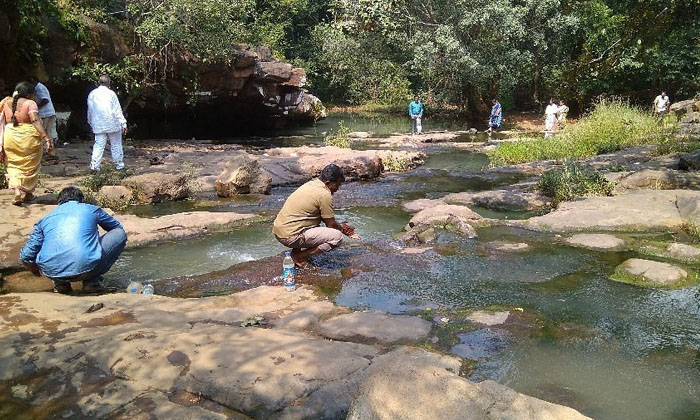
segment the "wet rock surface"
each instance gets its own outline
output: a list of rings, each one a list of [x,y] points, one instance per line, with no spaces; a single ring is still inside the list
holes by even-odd
[[[436,206],[429,207],[422,210],[412,217],[407,227],[408,232],[415,227],[436,226],[451,226],[468,237],[476,237],[476,231],[469,223],[482,219],[482,217],[467,207],[463,206],[441,204]]]
[[[416,342],[427,337],[431,327],[429,322],[417,317],[390,315],[377,311],[364,311],[341,315],[327,320],[319,324],[319,331],[323,336],[334,339],[343,339],[347,341],[352,341],[353,337],[363,340],[375,340],[382,343]]]
[[[613,235],[607,234],[577,234],[566,239],[566,242],[570,245],[600,250],[606,250],[619,249],[624,246],[625,242],[621,239]]]
[[[0,295],[0,356],[6,363],[0,364],[0,398],[4,410],[41,417],[100,418],[120,413],[135,416],[147,414],[152,418],[236,418],[332,419],[345,417],[352,402],[355,415],[367,404],[374,407],[379,377],[399,384],[400,393],[389,392],[385,396],[392,404],[409,384],[436,390],[454,389],[430,405],[447,408],[472,403],[474,398],[487,400],[492,398],[528,402],[527,407],[510,404],[509,413],[567,413],[564,408],[513,392],[504,386],[486,390],[458,376],[460,360],[407,347],[383,347],[409,335],[414,339],[424,336],[409,331],[415,321],[410,317],[396,317],[374,312],[383,329],[353,329],[353,336],[382,342],[382,347],[350,342],[338,336],[332,342],[313,333],[339,320],[347,322],[353,314],[341,315],[345,310],[323,300],[306,287],[289,294],[281,287],[261,287],[232,295],[192,300],[117,294],[76,298],[43,293]],[[241,321],[258,315],[271,322],[270,327],[240,327]],[[432,375],[437,383],[450,382],[446,388],[433,388],[433,382],[422,382]],[[93,305],[103,305],[97,312],[85,313]],[[420,393],[421,402],[433,395]],[[424,332],[426,321],[418,319]]]
[[[215,182],[215,188],[219,197],[229,197],[239,194],[269,194],[271,189],[272,179],[270,176],[263,172],[259,165],[258,161],[246,155],[240,155],[234,157],[230,162],[226,163],[223,171],[217,178]]]

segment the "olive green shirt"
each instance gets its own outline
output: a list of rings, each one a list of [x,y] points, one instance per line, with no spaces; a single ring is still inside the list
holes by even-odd
[[[272,231],[278,238],[288,238],[300,234],[305,229],[319,226],[323,218],[333,218],[334,214],[331,190],[319,179],[315,179],[304,184],[291,194],[285,202],[274,222],[274,226]]]

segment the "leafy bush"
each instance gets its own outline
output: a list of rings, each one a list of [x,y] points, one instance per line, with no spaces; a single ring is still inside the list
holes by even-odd
[[[396,172],[405,172],[411,168],[411,158],[407,155],[394,154],[393,152],[389,152],[382,161],[384,168],[389,171]]]
[[[330,129],[324,138],[324,143],[328,146],[333,146],[343,148],[350,148],[350,140],[348,136],[350,132],[349,128],[345,126],[344,121],[341,120],[338,124],[338,130],[334,132]]]
[[[537,138],[523,139],[518,141],[503,143],[490,153],[492,165],[516,164],[541,160],[583,158],[616,151],[628,147],[645,144],[662,144],[672,138],[675,126],[663,126],[650,114],[632,106],[619,99],[602,99],[596,105],[593,111],[581,119],[578,124],[568,126],[557,136],[547,139]]]
[[[120,185],[120,181],[125,178],[133,175],[133,171],[125,169],[126,170],[116,170],[114,165],[111,163],[104,163],[99,171],[92,173],[84,177],[80,182],[81,185],[90,192],[97,193],[103,186],[110,185]]]
[[[608,195],[612,192],[613,184],[607,181],[602,174],[594,170],[583,167],[574,162],[568,161],[563,166],[552,169],[543,174],[538,183],[537,187],[543,195],[553,198],[555,205],[562,201],[567,201],[579,197],[601,195]]]

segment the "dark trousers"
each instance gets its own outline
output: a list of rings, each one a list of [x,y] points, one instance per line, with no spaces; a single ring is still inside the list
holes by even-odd
[[[116,228],[100,236],[100,244],[102,248],[102,257],[95,268],[92,270],[72,277],[52,278],[54,284],[77,281],[83,281],[83,285],[99,284],[102,279],[102,275],[108,272],[118,258],[125,247],[127,240],[125,231],[121,228]]]

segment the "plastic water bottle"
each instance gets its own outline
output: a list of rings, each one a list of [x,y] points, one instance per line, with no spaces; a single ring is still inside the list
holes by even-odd
[[[154,293],[154,287],[150,284],[146,284],[143,288],[141,292],[144,295],[148,296],[152,296]]]
[[[141,283],[139,282],[134,281],[130,282],[126,289],[127,293],[134,294],[140,294],[142,291],[143,287]]]
[[[296,290],[295,269],[295,265],[291,257],[291,251],[286,251],[285,256],[283,262],[283,272],[282,276],[283,284],[286,290],[290,292]]]

